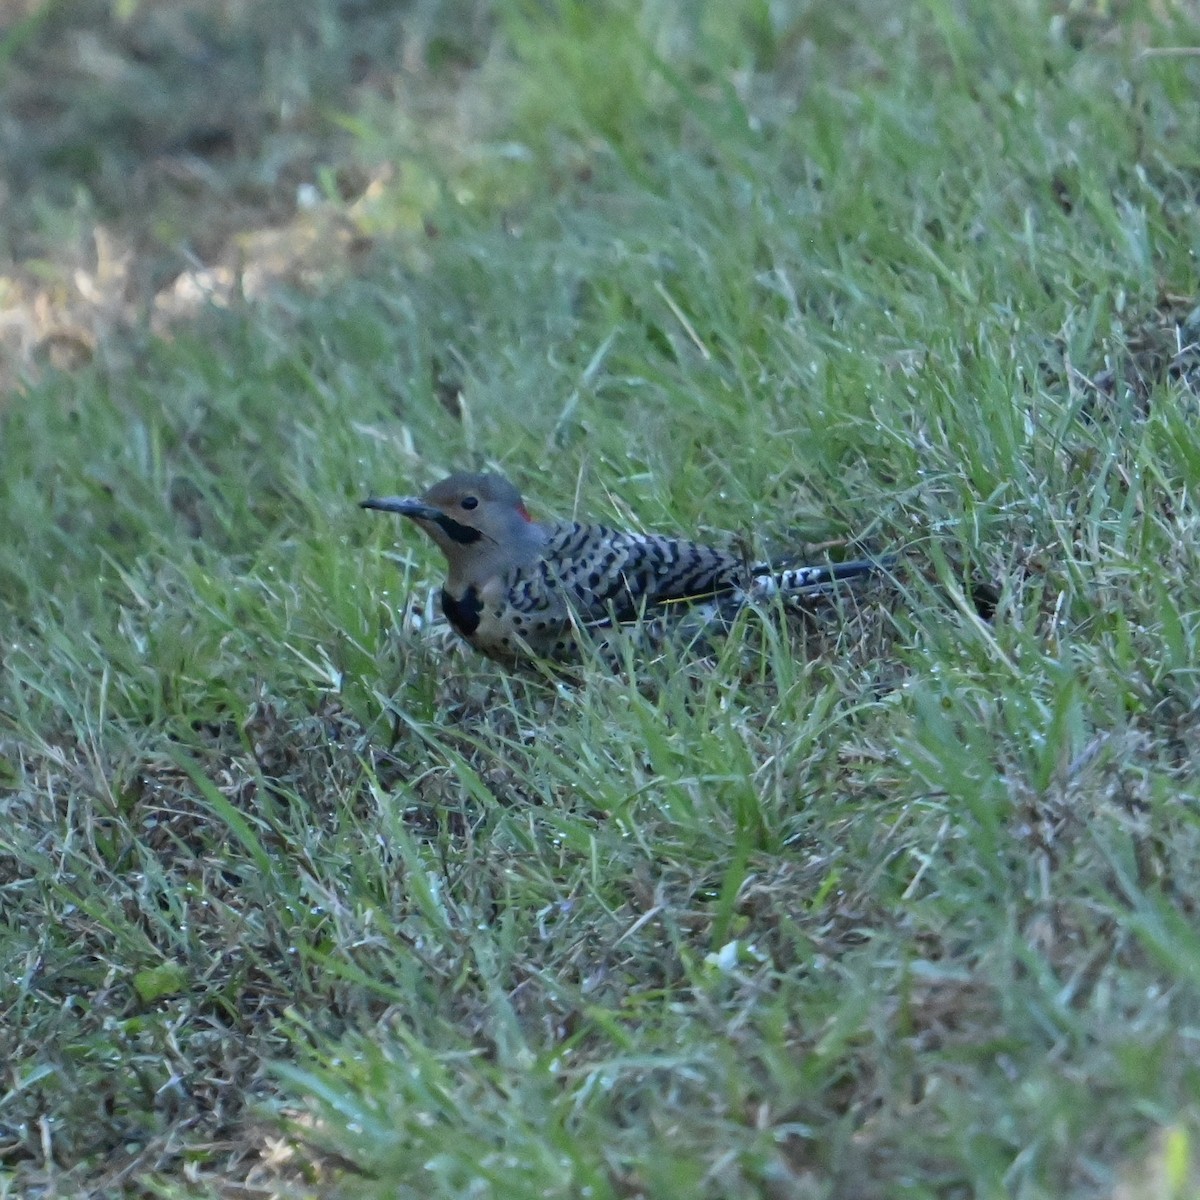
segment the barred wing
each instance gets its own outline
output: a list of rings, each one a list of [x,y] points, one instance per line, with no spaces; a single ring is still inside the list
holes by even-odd
[[[584,623],[633,620],[642,612],[667,603],[687,603],[731,591],[741,585],[747,573],[737,557],[684,539],[615,531],[603,526],[572,523],[555,526],[537,569],[543,589],[557,593]]]

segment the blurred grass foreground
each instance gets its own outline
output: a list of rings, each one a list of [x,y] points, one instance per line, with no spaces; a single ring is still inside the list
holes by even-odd
[[[1200,288],[1200,15],[1192,3],[695,0],[316,0],[304,5],[238,0],[22,0],[0,11],[0,1197],[681,1197],[1180,1200],[1200,1193],[1200,681]],[[354,502],[485,464],[512,475],[538,511],[794,550],[859,542],[904,552],[895,594],[787,620],[746,620],[719,646],[569,678],[502,671],[413,621],[439,576],[433,547]]]

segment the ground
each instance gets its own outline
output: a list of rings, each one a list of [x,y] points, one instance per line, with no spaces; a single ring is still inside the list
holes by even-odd
[[[0,937],[0,1196],[1053,1197],[1160,1200],[1196,1194],[1200,1099],[1200,698],[1198,189],[1200,14],[1189,4],[655,2],[218,3],[214,0],[23,0],[0,12]],[[355,502],[485,465],[513,476],[536,511],[688,533],[768,552],[898,552],[889,584],[806,613],[752,613],[725,638],[557,673],[500,669],[428,630],[434,548]]]

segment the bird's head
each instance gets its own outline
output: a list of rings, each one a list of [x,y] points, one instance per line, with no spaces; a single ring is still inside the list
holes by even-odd
[[[363,508],[398,513],[411,519],[430,536],[444,553],[450,568],[450,582],[479,585],[504,570],[525,564],[535,558],[546,538],[545,532],[530,516],[516,487],[501,475],[492,473],[456,473],[437,483],[420,496],[370,498],[360,503]]]

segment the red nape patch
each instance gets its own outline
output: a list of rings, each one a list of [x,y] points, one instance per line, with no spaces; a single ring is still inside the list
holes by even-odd
[[[516,509],[519,515],[527,522],[532,523],[532,517],[523,503],[518,503]]]

